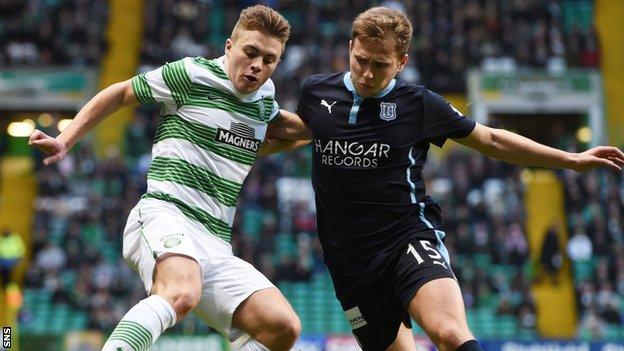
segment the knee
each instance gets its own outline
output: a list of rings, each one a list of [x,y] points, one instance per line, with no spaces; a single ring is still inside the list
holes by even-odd
[[[200,300],[200,292],[185,292],[178,295],[174,304],[174,308],[178,314],[186,315],[197,306]]]
[[[287,335],[288,333],[289,340],[291,340],[293,344],[294,344],[300,335],[302,330],[302,328],[300,320],[298,316],[294,315],[289,324],[287,329],[288,331]]]
[[[199,291],[181,290],[172,292],[166,293],[164,297],[169,301],[176,313],[178,320],[181,320],[197,306],[200,300],[201,296]]]
[[[177,315],[178,320],[182,319],[192,310],[196,307],[201,298],[201,291],[202,287],[200,269],[197,262],[187,257],[165,255],[157,260],[157,266],[154,275],[154,283],[150,293],[157,294],[165,299],[171,304]]]
[[[276,337],[280,339],[281,343],[290,345],[289,348],[293,346],[298,338],[301,332],[301,323],[298,317],[294,313],[288,316],[283,316],[278,319],[274,324],[272,329]]]
[[[450,324],[446,324],[444,325],[440,325],[435,332],[433,337],[436,341],[437,347],[441,350],[456,350],[460,346],[466,341],[471,339],[472,337],[469,331],[462,328],[458,325]]]

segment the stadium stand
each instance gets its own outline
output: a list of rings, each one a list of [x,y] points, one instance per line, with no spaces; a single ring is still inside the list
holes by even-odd
[[[54,0],[50,1],[0,1],[0,66],[37,66],[60,65],[97,65],[106,49],[103,33],[106,27],[107,13],[107,1],[102,0],[92,1],[68,1]]]

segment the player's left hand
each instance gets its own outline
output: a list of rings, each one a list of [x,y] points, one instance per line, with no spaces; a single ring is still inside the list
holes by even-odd
[[[598,146],[583,152],[575,154],[574,163],[572,169],[578,172],[583,172],[598,167],[607,167],[620,172],[624,164],[624,152],[615,147],[609,146]]]

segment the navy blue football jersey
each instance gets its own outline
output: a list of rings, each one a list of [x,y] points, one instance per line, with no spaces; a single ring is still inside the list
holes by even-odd
[[[383,260],[382,253],[404,243],[425,231],[439,231],[442,224],[439,207],[425,195],[425,184],[421,174],[430,144],[442,146],[447,138],[461,138],[471,133],[476,122],[465,117],[441,97],[420,85],[394,80],[383,90],[373,97],[365,98],[358,95],[352,83],[349,72],[311,76],[303,83],[297,113],[309,126],[313,133],[313,162],[312,181],[316,196],[318,233],[324,250],[325,259],[333,273],[343,270],[346,274],[357,268],[362,261]]]

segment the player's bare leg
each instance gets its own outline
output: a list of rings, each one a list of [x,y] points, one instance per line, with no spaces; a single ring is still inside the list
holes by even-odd
[[[173,307],[177,316],[177,320],[183,319],[199,302],[201,298],[201,274],[199,264],[193,259],[186,256],[171,254],[163,254],[157,261],[154,276],[154,283],[150,294],[156,294],[168,301]]]
[[[407,328],[404,323],[401,323],[395,340],[385,351],[412,351],[416,349],[416,346],[414,341],[414,337],[411,329]]]
[[[140,301],[127,312],[112,333],[103,347],[103,351],[146,351],[153,344],[164,331],[188,314],[199,302],[201,290],[200,270],[196,261],[186,256],[171,254],[166,254],[157,259],[154,276],[154,283],[152,287],[150,296]]]
[[[441,351],[454,351],[467,342],[474,339],[474,337],[468,327],[465,315],[465,310],[462,297],[459,287],[455,279],[450,278],[440,278],[425,283],[417,292],[411,301],[408,308],[409,313],[419,324],[427,334],[435,345]]]
[[[256,341],[273,351],[289,350],[293,346],[301,331],[301,325],[299,319],[290,305],[279,291],[275,288],[269,288],[257,291],[238,306],[233,316],[232,326],[247,333]]]

